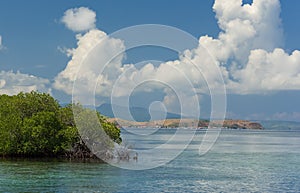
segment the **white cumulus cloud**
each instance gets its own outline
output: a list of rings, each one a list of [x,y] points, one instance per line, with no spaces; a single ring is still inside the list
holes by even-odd
[[[283,48],[283,31],[280,16],[281,8],[279,0],[254,0],[252,4],[243,5],[242,0],[215,0],[213,7],[221,31],[217,38],[203,36],[199,38],[199,45],[196,49],[187,50],[179,56],[179,60],[164,62],[158,65],[149,63],[141,68],[137,68],[132,64],[121,64],[125,54],[115,55],[126,49],[122,40],[111,38],[102,31],[94,29],[81,36],[77,36],[78,43],[76,48],[67,50],[68,54],[72,56],[66,67],[55,79],[54,87],[67,93],[72,94],[73,83],[76,79],[76,86],[84,93],[90,93],[97,84],[96,95],[106,97],[111,95],[114,86],[114,95],[120,97],[128,95],[131,90],[145,80],[156,80],[172,86],[180,91],[180,97],[189,100],[199,100],[199,94],[209,94],[208,88],[213,89],[223,88],[223,80],[220,79],[216,66],[220,69],[227,89],[231,93],[243,94],[256,93],[264,93],[282,90],[300,90],[300,52],[296,50],[290,54],[286,53]],[[161,84],[152,84],[143,90],[162,89],[166,95],[164,102],[166,106],[170,106],[175,99]],[[109,65],[105,65],[113,58]],[[192,103],[186,105],[193,107]]]
[[[296,90],[300,89],[300,64],[299,51],[295,51],[291,54],[286,53],[283,49],[283,31],[280,16],[281,8],[279,0],[268,0],[262,1],[258,0],[254,0],[251,5],[248,4],[242,5],[242,0],[216,0],[213,8],[216,14],[219,26],[222,29],[217,40],[207,36],[200,37],[199,41],[201,45],[207,48],[220,64],[220,68],[227,67],[223,71],[227,89],[231,93],[245,94],[254,93],[264,93],[282,90]]]
[[[110,93],[106,91],[111,87],[111,80],[117,79],[118,75],[121,70],[123,55],[116,56],[114,60],[110,61],[111,58],[114,58],[115,54],[122,52],[125,48],[123,43],[121,40],[108,37],[107,34],[99,30],[95,29],[91,30],[82,36],[77,34],[77,48],[66,50],[71,57],[71,59],[68,63],[65,69],[56,76],[55,80],[53,85],[55,89],[61,90],[68,94],[72,94],[74,81],[76,81],[76,90],[79,92],[75,94],[83,94],[94,91],[97,81],[101,86],[97,93],[107,97]],[[109,61],[109,65],[105,64]]]
[[[18,72],[15,73],[11,71],[0,71],[0,94],[14,95],[19,93],[20,92],[29,92],[34,90],[35,91],[46,92],[50,93],[52,89],[49,89],[50,83],[48,79],[46,79],[27,74],[25,74]]]
[[[279,0],[267,0],[263,1],[259,0],[254,0],[252,5],[246,4],[242,6],[242,0],[215,0],[213,7],[221,31],[217,40],[207,36],[200,37],[199,43],[204,46],[215,56],[218,61],[227,63],[229,59],[233,60],[240,66],[244,66],[246,63],[251,50],[256,49],[263,49],[267,51],[271,51],[275,48],[283,46],[283,31],[281,27],[280,10],[281,12]]]
[[[236,88],[228,86],[229,89],[236,89],[236,92],[244,94],[251,93],[255,93],[272,91],[285,90],[300,90],[300,51],[296,50],[290,55],[284,52],[284,50],[277,48],[272,52],[268,52],[262,49],[252,50],[249,56],[249,60],[245,68],[240,70],[234,71],[233,74],[234,78],[238,80],[238,83],[234,86],[238,86]]]
[[[88,8],[84,7],[79,7],[81,8],[75,8],[66,10],[63,17],[61,18],[61,22],[63,22],[67,28],[75,32],[81,32],[90,30],[95,28],[96,17],[96,13]]]

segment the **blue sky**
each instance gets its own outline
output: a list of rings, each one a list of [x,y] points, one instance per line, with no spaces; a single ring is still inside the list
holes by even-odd
[[[58,74],[64,70],[71,58],[62,53],[59,48],[64,49],[77,48],[76,34],[80,33],[84,36],[85,32],[75,32],[67,28],[61,20],[66,10],[73,8],[86,7],[96,13],[96,28],[108,34],[125,27],[142,24],[160,24],[172,26],[188,32],[197,38],[207,35],[217,39],[221,30],[218,24],[218,20],[212,8],[215,0],[195,1],[130,1],[130,3],[123,1],[48,1],[0,1],[0,34],[2,41],[0,53],[0,71],[3,71],[1,79],[7,83],[5,72],[11,71],[42,78],[50,82],[41,88],[51,91],[56,98],[64,103],[70,101],[70,94],[51,86]],[[283,90],[279,88],[264,91],[265,87],[258,92],[252,90],[242,93],[233,91],[229,92],[227,108],[230,116],[234,118],[265,119],[277,119],[300,120],[299,98],[300,92],[297,85],[293,85],[290,89]],[[294,50],[300,50],[300,41],[298,37],[300,25],[297,21],[300,16],[299,10],[300,2],[296,0],[284,1],[280,1],[281,12],[280,16],[283,32],[283,43],[277,43],[287,54],[291,54]],[[150,58],[154,55],[156,59],[174,58],[174,54],[154,49],[144,51],[128,53],[126,63],[136,62],[144,58]],[[11,94],[14,86],[13,82],[2,87],[2,93]],[[138,97],[135,103],[142,105]],[[207,100],[203,99],[201,103],[207,105]],[[22,85],[22,81],[18,81],[14,84]],[[157,94],[160,99],[162,94]],[[241,78],[241,82],[246,81]]]
[[[183,3],[179,1],[175,1],[171,4],[166,2],[154,1],[148,2],[132,1],[128,3],[121,1],[88,1],[82,2],[59,1],[49,2],[31,1],[35,3],[30,3],[22,1],[3,1],[0,10],[0,27],[0,33],[3,38],[3,44],[8,48],[1,55],[1,64],[5,66],[1,69],[8,70],[12,69],[48,78],[52,78],[65,67],[68,58],[57,50],[57,46],[68,47],[74,47],[76,44],[75,34],[69,30],[59,21],[66,9],[84,6],[93,9],[97,14],[97,19],[96,26],[107,33],[111,33],[122,28],[134,25],[152,23],[162,24],[174,26],[186,31],[197,37],[204,34],[210,34],[216,36],[218,33],[218,27],[211,8],[213,1],[205,1],[197,6],[193,3]],[[34,69],[38,66],[45,66],[46,69]]]

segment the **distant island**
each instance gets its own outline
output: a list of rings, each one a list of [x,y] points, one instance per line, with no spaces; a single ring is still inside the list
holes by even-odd
[[[262,130],[265,128],[259,123],[246,120],[230,120],[218,121],[216,120],[211,122],[211,123],[207,120],[185,119],[174,119],[158,120],[146,122],[142,122],[130,121],[117,118],[108,118],[107,121],[115,124],[119,126],[120,127],[138,127],[142,128],[147,127],[171,128],[185,127],[200,128],[204,129],[210,127],[219,127],[233,129],[247,129]]]
[[[126,107],[115,105],[105,103],[96,108],[103,116],[109,117],[107,120],[112,123],[119,125],[119,127],[148,127],[171,128],[186,127],[199,128],[218,127],[234,129],[252,129],[261,130],[265,128],[259,123],[251,121],[243,120],[232,120],[226,119],[223,123],[219,121],[214,121],[209,125],[210,122],[207,120],[199,120],[191,119],[184,117],[182,118],[180,114],[166,112],[166,119],[162,120],[148,121],[151,120],[151,116],[147,108],[130,106],[129,109]],[[128,121],[127,116],[128,109],[135,121]],[[114,112],[117,111],[119,115],[125,115],[124,117],[120,117],[116,118]],[[153,111],[152,113],[162,114],[162,111]]]

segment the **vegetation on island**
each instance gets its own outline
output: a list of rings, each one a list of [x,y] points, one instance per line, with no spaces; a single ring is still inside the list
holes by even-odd
[[[231,119],[221,121],[219,120],[215,120],[209,121],[209,120],[187,119],[174,119],[156,120],[148,122],[142,122],[130,121],[117,118],[109,118],[108,121],[117,125],[120,125],[124,127],[149,127],[170,128],[186,127],[193,128],[210,128],[217,127],[233,129],[250,129],[261,130],[265,128],[259,123],[246,120],[229,120]]]
[[[64,156],[78,158],[94,157],[93,153],[88,148],[87,142],[94,144],[93,139],[87,139],[89,136],[82,136],[81,134],[88,131],[82,131],[80,135],[75,125],[73,113],[74,106],[78,115],[83,117],[85,123],[89,123],[89,117],[95,114],[95,112],[80,105],[69,104],[69,105],[63,107],[59,105],[58,101],[48,94],[33,91],[29,93],[24,93],[22,92],[14,96],[0,95],[0,155],[3,157],[57,157]],[[100,145],[105,144],[111,147],[111,141],[118,143],[121,143],[120,130],[116,125],[107,121],[106,118],[101,115],[97,111],[97,118],[106,134],[110,137],[111,140],[96,143]],[[95,131],[100,130],[100,127],[95,127]]]

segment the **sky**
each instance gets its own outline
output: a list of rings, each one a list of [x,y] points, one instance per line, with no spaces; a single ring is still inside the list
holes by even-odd
[[[209,89],[219,92],[225,84],[227,101],[227,118],[300,121],[300,51],[300,39],[298,33],[300,26],[299,17],[300,1],[266,0],[243,1],[239,0],[171,1],[139,1],[135,0],[128,2],[115,0],[111,1],[28,1],[6,0],[0,2],[0,93],[12,95],[22,91],[27,92],[33,90],[50,93],[62,103],[71,102],[73,94],[89,93],[96,79],[100,85],[95,92],[97,104],[110,103],[113,89],[117,90],[114,94],[117,101],[124,101],[129,94],[131,106],[150,107],[153,101],[159,100],[168,111],[177,113],[182,111],[179,100],[183,99],[183,106],[192,109],[198,101],[202,117],[208,117],[211,109]],[[126,50],[126,42],[117,38],[108,38],[108,35],[124,28],[144,24],[159,24],[175,27],[194,36],[198,43],[179,54],[171,50],[148,46],[137,49]],[[78,73],[82,58],[92,46],[99,42],[103,45],[96,48],[97,56],[86,61],[82,70]],[[108,60],[113,53],[123,50],[127,51],[117,57],[99,77],[99,62]],[[174,93],[167,86],[152,84],[136,85],[149,78],[161,81],[168,85],[173,85],[178,92]],[[217,65],[222,75],[223,81],[216,75],[213,63]],[[201,69],[201,73],[193,73],[195,66],[191,66],[190,61]],[[72,91],[75,76],[79,92]],[[186,82],[186,75],[192,84],[190,89]],[[136,86],[132,94],[127,91]],[[209,51],[209,55],[203,50],[203,46]],[[191,110],[190,114],[198,114]]]

